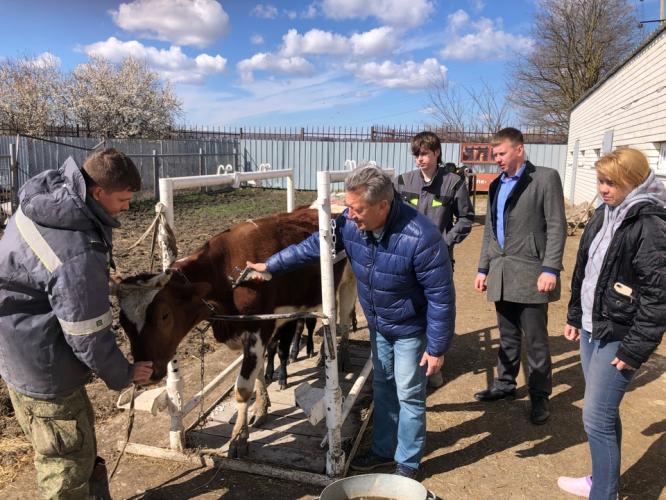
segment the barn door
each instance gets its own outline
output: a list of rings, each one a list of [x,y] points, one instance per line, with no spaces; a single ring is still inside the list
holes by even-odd
[[[576,140],[574,147],[572,161],[572,173],[570,183],[570,196],[569,198],[572,204],[576,204],[575,203],[576,175],[578,166],[579,142],[579,140]]]

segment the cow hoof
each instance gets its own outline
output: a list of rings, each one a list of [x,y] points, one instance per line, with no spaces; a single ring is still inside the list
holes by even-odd
[[[280,381],[279,384],[279,390],[282,391],[287,389],[287,385],[286,381]]]
[[[240,438],[233,440],[231,444],[230,444],[228,456],[231,458],[239,459],[247,457],[249,453],[249,448],[248,444],[247,439],[241,439]]]
[[[249,418],[248,422],[250,426],[254,427],[258,427],[262,425],[267,420],[268,406],[264,407],[257,407],[256,405],[252,407],[249,413]]]
[[[264,378],[265,378],[265,381],[266,385],[270,385],[272,383],[273,377],[271,376],[266,375]]]

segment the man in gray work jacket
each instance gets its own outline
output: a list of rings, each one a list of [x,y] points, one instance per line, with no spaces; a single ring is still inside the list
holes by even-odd
[[[454,264],[453,247],[464,240],[470,232],[474,219],[474,209],[470,199],[464,177],[450,171],[446,167],[441,165],[441,143],[437,135],[428,130],[415,135],[412,139],[411,146],[417,169],[398,176],[394,182],[394,186],[404,201],[412,206],[427,217],[437,226],[448,249],[453,270]],[[442,373],[438,371],[429,377],[428,386],[439,387],[443,385]]]
[[[134,382],[147,383],[152,373],[152,362],[129,363],[117,346],[111,326],[112,317],[108,295],[112,244],[111,233],[119,224],[115,217],[127,208],[134,192],[140,189],[141,179],[134,163],[125,154],[109,149],[90,156],[81,171],[70,157],[59,170],[47,170],[26,182],[20,193],[20,206],[9,222],[0,244],[0,374],[7,385],[19,424],[34,448],[34,460],[40,494],[46,498],[110,498],[103,459],[96,457],[94,414],[84,386],[95,372],[111,390],[120,390]]]
[[[530,421],[535,425],[544,424],[550,416],[549,399],[552,389],[552,372],[547,329],[548,303],[560,299],[560,274],[566,237],[566,221],[561,181],[556,169],[536,167],[526,160],[522,133],[514,128],[505,128],[496,133],[492,141],[493,156],[501,171],[501,175],[490,184],[483,242],[474,287],[479,292],[487,292],[487,299],[495,303],[500,334],[500,344],[497,366],[497,377],[490,387],[475,394],[475,399],[485,402],[514,398],[521,356],[521,336],[526,336],[528,368],[527,378],[531,403]]]

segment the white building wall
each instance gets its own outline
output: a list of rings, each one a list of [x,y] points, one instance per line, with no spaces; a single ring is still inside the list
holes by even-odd
[[[660,149],[666,142],[666,30],[653,40],[574,109],[570,119],[564,186],[564,195],[575,203],[591,201],[596,192],[596,177],[593,165],[602,152],[602,141],[606,132],[612,131],[613,136],[612,147],[629,146],[639,149],[647,156],[651,166],[666,184],[666,159],[659,161]],[[579,141],[578,165],[575,174],[572,170],[573,155],[575,142]]]

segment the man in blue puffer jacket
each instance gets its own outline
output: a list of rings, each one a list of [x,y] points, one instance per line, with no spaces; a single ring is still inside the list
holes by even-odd
[[[113,148],[89,156],[81,171],[72,158],[68,158],[60,169],[45,171],[26,182],[20,193],[20,206],[9,222],[0,244],[0,374],[7,384],[17,420],[33,446],[38,485],[41,497],[74,499],[109,498],[104,461],[96,455],[94,414],[84,386],[94,371],[112,390],[120,390],[132,382],[147,383],[152,373],[151,362],[129,363],[116,344],[109,300],[109,268],[111,263],[112,229],[121,225],[114,217],[127,208],[134,191],[138,191],[141,183],[140,175],[131,159]]]
[[[455,294],[449,255],[437,227],[423,215],[400,201],[394,190],[391,178],[374,165],[355,170],[345,181],[345,211],[336,221],[336,251],[345,250],[357,279],[359,299],[368,323],[371,341],[374,373],[373,384],[375,408],[373,424],[373,445],[369,453],[354,460],[351,466],[353,470],[366,471],[385,465],[396,464],[395,474],[415,478],[425,449],[426,423],[425,408],[427,377],[441,368],[454,331],[455,315]],[[293,245],[270,257],[265,264],[247,263],[250,268],[275,274],[282,274],[319,259],[319,234],[315,233],[298,245]]]

